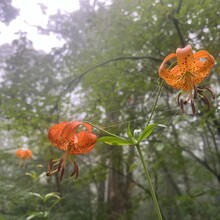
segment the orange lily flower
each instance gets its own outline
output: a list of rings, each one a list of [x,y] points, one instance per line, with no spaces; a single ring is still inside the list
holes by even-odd
[[[66,161],[69,157],[70,154],[76,155],[81,154],[86,154],[90,152],[94,147],[96,143],[97,137],[96,135],[92,133],[92,127],[90,124],[81,122],[79,121],[73,121],[71,122],[62,122],[58,124],[51,126],[48,133],[48,137],[51,143],[58,148],[63,151],[66,151],[62,158],[57,161],[52,159],[50,160],[49,169],[47,176],[50,176],[55,173],[60,171],[61,169],[60,181],[61,181],[64,174]],[[71,176],[76,175],[76,180],[78,176],[78,167],[75,161],[70,160],[74,166],[74,170]],[[77,131],[80,126],[84,126],[85,130]],[[52,171],[53,166],[56,166],[56,169]]]
[[[200,87],[195,87],[200,83],[207,77],[212,67],[214,66],[215,60],[211,54],[204,50],[199,51],[194,54],[190,45],[189,45],[184,48],[177,48],[176,53],[172,53],[165,58],[159,69],[159,74],[166,82],[169,85],[175,89],[179,89],[183,90],[183,94],[186,94],[186,99],[184,100],[180,98],[182,92],[178,96],[178,103],[183,111],[184,111],[183,105],[186,105],[190,100],[193,113],[195,115],[195,108],[194,101],[197,97],[197,94],[201,98],[203,102],[209,106],[210,104],[208,98],[203,93],[207,90],[211,95],[213,99],[214,97],[213,93],[207,86],[204,90]],[[176,62],[172,63],[168,68],[167,64],[172,58],[176,58]]]
[[[32,158],[32,151],[29,149],[23,148],[19,148],[16,152],[16,156],[21,159],[26,160]]]

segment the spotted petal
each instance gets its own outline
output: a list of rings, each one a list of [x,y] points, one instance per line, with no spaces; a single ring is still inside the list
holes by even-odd
[[[60,144],[61,140],[61,134],[63,130],[63,129],[66,125],[69,122],[62,122],[58,124],[56,124],[50,127],[48,134],[48,138],[52,144],[56,146]]]
[[[215,61],[214,57],[206,51],[204,50],[202,50],[194,54],[195,62],[195,67],[196,65],[195,72],[196,77],[193,77],[192,80],[194,84],[198,84],[204,80],[208,75],[211,69],[214,65]]]
[[[97,136],[94,134],[90,132],[86,131],[81,131],[79,132],[78,132],[75,138],[75,140],[74,147],[72,147],[70,153],[73,154],[85,154],[89,152],[93,149],[95,145],[97,140]]]
[[[64,127],[62,131],[61,136],[63,139],[72,140],[74,140],[74,136],[76,135],[77,128],[83,123],[79,121],[71,121],[73,122],[68,122],[65,127]]]
[[[187,46],[183,48],[179,48],[176,50],[177,62],[180,69],[181,74],[183,75],[187,72],[194,72],[195,66],[195,62],[192,49],[190,45]]]
[[[173,54],[168,55],[164,60],[159,69],[159,74],[168,84],[172,83],[173,79],[174,77],[175,79],[175,75],[171,74],[171,72],[166,66],[167,62],[171,60],[172,58],[176,57],[176,54],[172,53]]]

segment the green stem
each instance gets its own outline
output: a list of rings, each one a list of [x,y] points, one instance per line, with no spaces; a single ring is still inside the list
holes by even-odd
[[[161,212],[159,206],[156,196],[153,186],[150,176],[149,172],[148,171],[147,166],[145,161],[141,150],[139,145],[136,145],[136,147],[138,151],[142,164],[144,168],[144,173],[145,171],[146,178],[148,182],[150,191],[154,204],[154,206],[155,206],[158,217],[159,220],[163,220]]]
[[[153,114],[156,109],[158,101],[159,98],[162,90],[163,85],[163,81],[162,79],[159,85],[159,89],[155,102],[153,107],[149,118],[146,124],[146,126],[149,125],[152,118]]]
[[[89,122],[85,122],[89,124],[93,127],[103,132],[104,133],[105,133],[111,136],[116,137],[121,139],[121,137],[114,134],[99,127]]]
[[[145,161],[141,150],[140,147],[139,143],[138,143],[135,145],[137,149],[143,166],[147,181],[149,185],[150,192],[153,200],[157,215],[159,220],[163,220],[159,205],[157,199],[153,186],[150,176],[149,172],[148,171],[147,166]],[[162,90],[163,84],[163,80],[161,80],[161,82],[159,84],[159,90],[153,107],[151,111],[150,115],[146,124],[147,127],[150,123],[157,106],[158,101]]]

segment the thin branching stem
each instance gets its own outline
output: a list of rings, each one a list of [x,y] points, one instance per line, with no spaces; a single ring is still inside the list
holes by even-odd
[[[146,124],[147,127],[150,123],[153,115],[156,109],[158,101],[159,98],[162,90],[163,84],[163,80],[161,80],[161,82],[159,84],[159,89],[155,102],[151,112],[148,120]]]
[[[97,126],[89,122],[84,122],[90,124],[91,126],[101,131],[102,131],[102,132],[114,137],[119,138],[121,139],[122,138],[112,133]]]
[[[141,160],[144,170],[149,187],[151,195],[153,200],[157,215],[159,220],[163,220],[161,212],[156,195],[153,186],[148,169],[147,170],[147,165],[144,159],[139,143],[138,143],[135,145],[136,147]],[[163,80],[161,80],[161,82],[159,84],[159,90],[153,107],[150,114],[150,118],[149,116],[147,123],[146,124],[147,127],[150,123],[157,106],[158,100],[160,96],[162,89],[163,84]]]
[[[144,170],[146,177],[149,187],[150,192],[153,200],[157,215],[159,220],[163,220],[159,205],[157,199],[153,186],[150,176],[149,172],[148,171],[147,166],[145,161],[141,150],[139,145],[136,145],[137,150],[141,160]]]

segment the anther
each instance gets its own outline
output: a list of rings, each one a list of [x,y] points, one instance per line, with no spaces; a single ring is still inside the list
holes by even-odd
[[[76,175],[75,180],[78,178],[78,166],[74,160],[74,170],[71,175],[72,176]]]
[[[60,178],[60,182],[61,182],[64,175],[65,169],[66,168],[62,167],[61,172]]]
[[[196,99],[197,97],[197,89],[195,85],[194,88],[194,94],[193,98]]]
[[[79,169],[77,163],[76,166],[76,175],[75,180],[77,180],[79,173]]]
[[[181,100],[180,98],[180,106],[183,113],[185,113],[183,102],[182,98]]]
[[[203,104],[206,104],[208,107],[209,109],[211,106],[209,99],[205,96],[203,96],[201,100],[205,103]]]
[[[70,176],[72,177],[72,176],[76,174],[76,167],[77,165],[74,160],[74,169]]]
[[[210,93],[212,97],[212,99],[215,99],[215,95],[213,91],[208,87],[206,85],[205,89],[210,92]]]
[[[191,99],[191,106],[193,114],[194,116],[196,114],[196,110],[194,102],[195,101]]]
[[[182,104],[187,105],[188,101],[186,100],[182,102],[184,103]]]
[[[178,95],[177,99],[177,103],[180,107],[180,97],[182,93],[180,92]]]
[[[59,172],[63,163],[63,159],[60,159],[58,166],[57,170],[58,168],[58,172]]]

